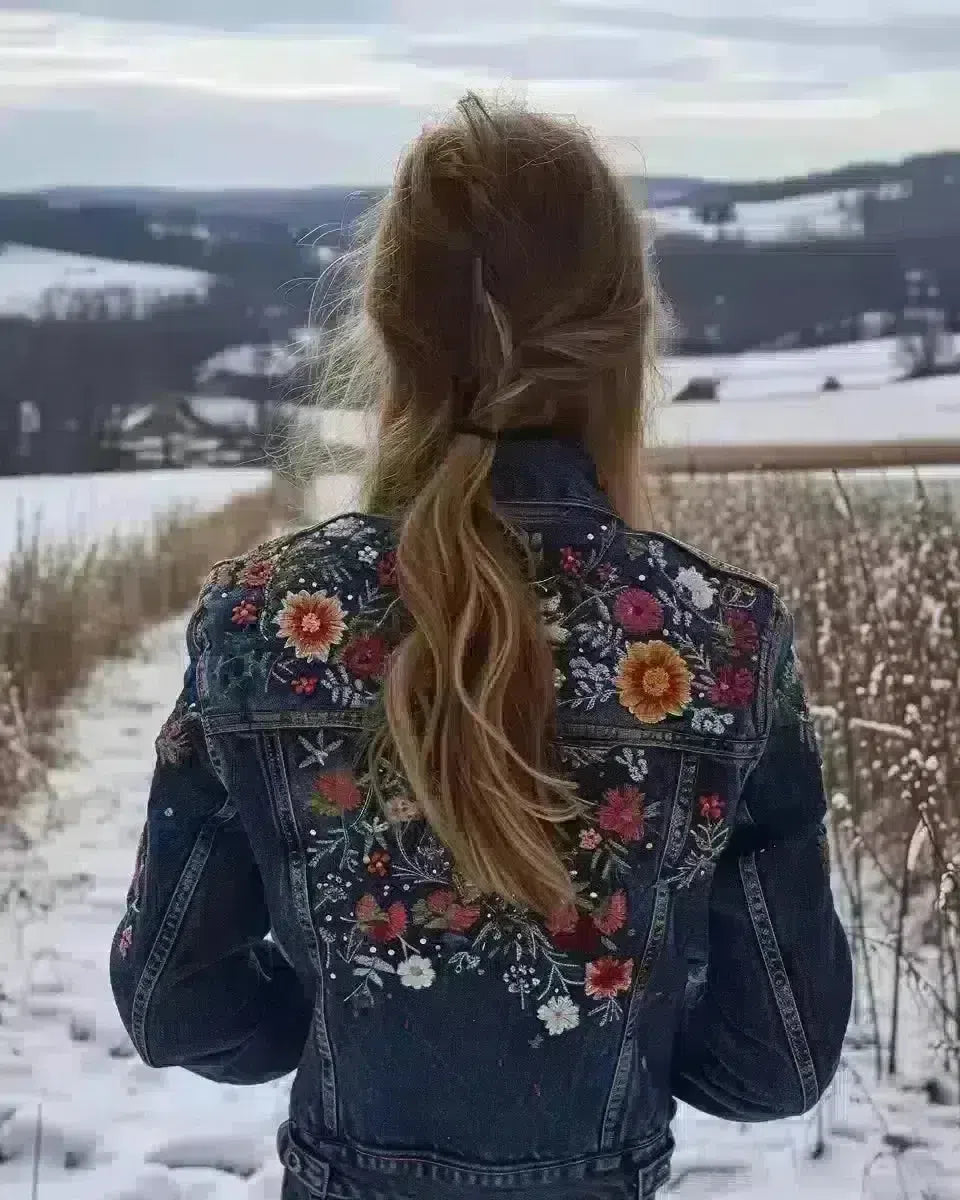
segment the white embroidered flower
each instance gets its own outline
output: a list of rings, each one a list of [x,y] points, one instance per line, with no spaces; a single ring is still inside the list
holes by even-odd
[[[554,675],[554,681],[555,689],[558,691],[562,689],[566,682],[566,676],[559,668],[555,668]]]
[[[435,981],[436,976],[431,960],[418,955],[411,955],[396,969],[402,986],[419,990],[430,987]]]
[[[568,996],[555,996],[539,1007],[537,1014],[551,1036],[556,1036],[573,1029],[579,1025],[580,1016],[578,1007]]]
[[[687,567],[678,572],[676,579],[677,585],[686,592],[694,605],[699,609],[708,609],[714,604],[716,592],[714,588],[695,567]]]
[[[357,556],[360,561],[368,565],[372,565],[380,556],[378,551],[370,545],[366,545],[357,552]]]

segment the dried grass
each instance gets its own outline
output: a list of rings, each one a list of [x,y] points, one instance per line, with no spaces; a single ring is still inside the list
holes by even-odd
[[[960,484],[923,484],[918,476],[846,476],[834,475],[666,478],[655,484],[662,523],[677,535],[776,582],[796,616],[798,644],[823,746],[836,868],[847,899],[859,981],[856,1018],[873,1031],[878,1073],[895,1074],[899,1068],[901,986],[910,986],[927,1009],[946,1068],[960,1071]]]
[[[61,704],[103,661],[132,654],[142,633],[157,622],[186,610],[195,600],[200,582],[213,561],[241,553],[266,537],[279,521],[290,520],[298,511],[296,498],[278,484],[258,492],[237,496],[220,510],[199,516],[185,509],[165,514],[140,536],[112,538],[95,544],[48,543],[37,530],[20,529],[16,548],[0,568],[0,812],[11,809],[43,780],[43,768],[56,758],[57,715]]]

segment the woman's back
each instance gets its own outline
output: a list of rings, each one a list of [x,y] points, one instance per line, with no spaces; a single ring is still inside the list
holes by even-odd
[[[411,427],[425,395],[444,399],[427,381],[405,393],[400,361],[421,351],[398,349],[368,491],[390,500],[274,543],[212,572],[189,630],[191,661],[182,697],[158,744],[159,760],[139,867],[111,960],[117,1001],[143,1058],[230,1082],[256,1082],[298,1070],[282,1142],[289,1198],[486,1194],[650,1197],[667,1175],[675,1097],[734,1120],[764,1120],[808,1110],[834,1073],[850,1005],[849,957],[830,897],[820,765],[794,662],[791,623],[770,586],[625,522],[596,475],[617,457],[597,427],[596,406],[608,401],[614,429],[631,424],[610,345],[598,352],[602,313],[584,322],[576,378],[562,373],[578,340],[544,338],[463,412],[449,407],[432,435],[448,448],[433,471],[418,468]],[[485,281],[480,290],[506,362],[515,339]],[[628,357],[646,338],[642,330],[612,339]],[[556,408],[536,421],[553,370]],[[447,399],[460,406],[462,377]]]

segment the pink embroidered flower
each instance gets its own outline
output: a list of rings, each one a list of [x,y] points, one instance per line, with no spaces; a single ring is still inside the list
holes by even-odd
[[[597,849],[600,845],[602,841],[602,837],[598,831],[594,829],[586,829],[581,831],[579,838],[580,847],[585,850],[591,851]]]
[[[438,889],[427,895],[426,902],[427,907],[432,914],[437,915],[443,915],[454,902],[455,898],[453,891],[442,889]]]
[[[732,708],[743,707],[752,700],[754,692],[754,681],[752,672],[746,668],[736,668],[728,666],[720,669],[717,673],[715,682],[707,694],[711,703],[719,706]]]
[[[744,656],[753,654],[757,651],[759,643],[757,626],[754,620],[747,614],[741,611],[733,610],[726,615],[726,623],[731,634],[733,651],[738,655]]]
[[[643,836],[645,822],[644,801],[644,794],[631,784],[620,788],[607,790],[604,794],[604,803],[598,812],[598,823],[601,830],[617,835],[623,842],[635,842]]]
[[[585,986],[586,995],[600,998],[613,999],[620,993],[628,990],[631,984],[633,964],[633,959],[620,960],[609,956],[587,963]]]
[[[362,796],[357,786],[352,773],[348,770],[338,770],[319,775],[315,783],[314,806],[329,815],[337,815],[358,809],[362,802]]]
[[[460,904],[454,891],[446,889],[438,889],[428,894],[424,903],[428,914],[438,920],[430,922],[430,928],[438,925],[454,932],[462,933],[468,931],[477,921],[481,914],[479,908]],[[415,912],[414,920],[424,919]]]
[[[259,610],[256,604],[249,600],[244,600],[233,608],[231,617],[231,621],[242,628],[249,627],[257,622],[259,615]]]
[[[553,936],[560,934],[573,932],[577,924],[578,914],[576,907],[572,904],[557,909],[550,913],[545,922],[548,932]]]
[[[627,916],[627,900],[625,891],[619,890],[613,894],[602,908],[593,914],[593,921],[597,929],[603,934],[608,936],[618,931],[625,925]]]
[[[719,821],[723,819],[726,809],[725,801],[717,794],[703,795],[698,800],[699,814],[704,820]]]
[[[264,587],[268,583],[274,572],[274,564],[269,560],[259,560],[248,563],[240,574],[240,581],[245,587],[254,588]]]
[[[638,588],[628,588],[618,595],[614,604],[614,615],[619,624],[629,633],[642,634],[658,632],[663,628],[663,609],[661,603],[648,591]]]
[[[315,693],[318,681],[316,677],[306,676],[299,676],[291,682],[291,688],[296,694],[303,695],[312,695]]]
[[[312,593],[302,591],[298,593],[288,592],[276,620],[279,630],[279,636],[286,639],[286,647],[294,650],[296,657],[308,660],[327,661],[331,647],[342,640],[346,630],[343,610],[338,599],[322,592]]]
[[[479,908],[455,904],[447,912],[448,927],[452,932],[464,933],[470,930],[480,918],[481,913]]]
[[[374,920],[379,912],[381,911],[375,897],[370,894],[364,894],[357,902],[355,910],[356,920],[362,924],[366,924]]]
[[[133,943],[133,929],[131,925],[127,925],[122,931],[118,939],[117,948],[120,957],[125,959]]]
[[[397,585],[397,551],[389,550],[382,555],[377,564],[377,571],[378,581],[381,586],[393,588]]]
[[[565,547],[560,550],[560,565],[563,572],[568,575],[577,576],[582,572],[583,566],[583,557],[582,553],[570,547]]]
[[[387,661],[388,647],[386,640],[379,635],[365,635],[354,638],[342,651],[342,660],[348,671],[360,679],[379,678],[383,675]]]

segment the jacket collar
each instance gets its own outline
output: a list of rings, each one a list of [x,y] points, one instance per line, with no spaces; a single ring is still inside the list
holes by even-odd
[[[491,484],[494,498],[497,503],[587,503],[608,511],[612,505],[600,487],[594,462],[586,449],[580,442],[558,438],[532,438],[498,442],[491,474]]]

